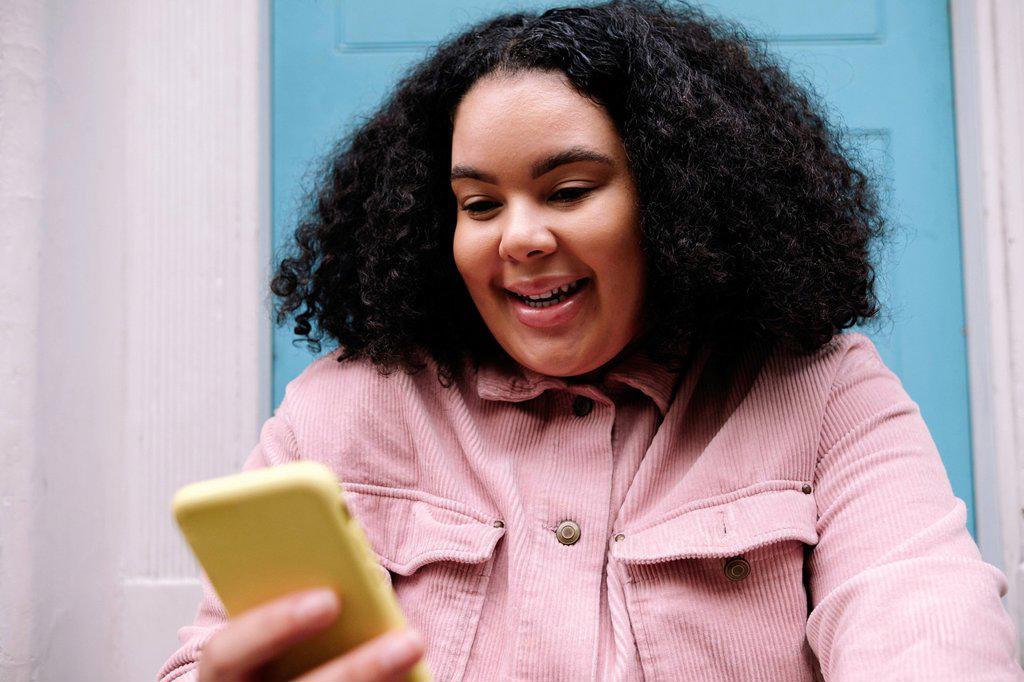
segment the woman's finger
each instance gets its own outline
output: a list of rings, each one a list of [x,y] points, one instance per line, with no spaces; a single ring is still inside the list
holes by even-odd
[[[216,635],[204,646],[199,668],[199,682],[231,682],[244,679],[255,669],[271,660],[293,644],[323,629],[336,619],[340,604],[338,597],[329,587],[288,595],[244,612],[231,619],[226,627]]]
[[[294,682],[383,682],[395,679],[414,665],[424,654],[424,646],[421,636],[414,630],[405,628],[387,632],[368,641],[342,655],[323,664],[293,681]]]

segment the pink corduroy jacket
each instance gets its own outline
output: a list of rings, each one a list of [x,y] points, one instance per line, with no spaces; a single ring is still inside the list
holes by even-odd
[[[966,526],[966,504],[954,495],[936,447],[916,406],[865,335],[845,332],[810,357],[759,348],[730,363],[703,349],[693,349],[686,369],[674,374],[637,352],[626,356],[596,384],[568,383],[510,362],[473,367],[449,389],[440,386],[432,364],[419,374],[381,376],[367,360],[336,362],[336,352],[315,360],[290,385],[243,467],[249,469],[310,458],[336,471],[412,626],[425,635],[427,662],[437,680],[685,680],[692,681],[1023,680],[1013,623],[999,598],[1008,592],[1005,574],[983,560]],[[194,622],[179,629],[180,646],[158,673],[159,682],[194,680],[203,644],[225,624],[224,608],[202,574],[204,593]]]

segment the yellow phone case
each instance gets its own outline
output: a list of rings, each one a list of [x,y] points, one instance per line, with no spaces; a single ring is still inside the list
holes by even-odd
[[[378,561],[361,527],[345,506],[343,486],[326,466],[315,462],[301,461],[188,484],[175,493],[172,504],[176,521],[231,617],[289,592],[324,586],[332,587],[343,599],[338,619],[327,629],[291,647],[266,669],[269,680],[289,680],[388,630],[407,624],[394,592],[377,566]],[[431,676],[422,658],[405,678],[409,682],[431,682]]]

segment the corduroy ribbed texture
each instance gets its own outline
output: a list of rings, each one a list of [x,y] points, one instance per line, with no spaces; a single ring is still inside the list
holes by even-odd
[[[449,390],[437,383],[433,364],[419,374],[380,376],[369,361],[336,362],[334,353],[314,361],[289,387],[244,466],[248,469],[311,458],[336,471],[410,622],[426,638],[428,663],[438,680],[697,680],[701,681],[1024,680],[1017,658],[1016,629],[1000,600],[1007,590],[1006,576],[983,559],[967,530],[965,503],[956,497],[920,412],[866,336],[845,332],[812,356],[754,349],[731,362],[698,348],[678,375],[635,353],[624,358],[597,384],[568,383],[513,364],[473,367]],[[159,682],[194,680],[202,645],[225,623],[226,613],[203,575],[204,595],[194,623],[179,630],[180,647],[158,672]],[[578,523],[581,537],[572,545],[560,544],[554,531],[564,519]]]

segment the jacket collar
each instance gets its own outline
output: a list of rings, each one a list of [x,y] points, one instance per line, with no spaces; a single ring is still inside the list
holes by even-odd
[[[629,386],[641,391],[654,401],[663,417],[670,405],[679,375],[679,371],[674,371],[653,360],[642,349],[627,352],[604,372],[601,381],[594,383],[580,383],[562,378],[542,374],[520,364],[506,354],[499,360],[481,361],[476,373],[476,384],[478,395],[485,400],[516,402],[532,399],[549,389],[563,390],[570,388],[594,387],[603,392],[610,387],[621,385]]]

